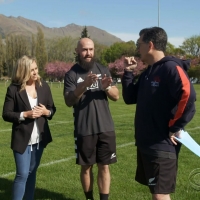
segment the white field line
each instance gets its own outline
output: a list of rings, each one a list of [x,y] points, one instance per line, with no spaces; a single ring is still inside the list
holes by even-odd
[[[64,123],[68,124],[66,123],[72,123],[75,121],[56,121],[53,123],[49,123],[49,126],[52,126],[60,124],[66,124]],[[124,114],[122,115],[115,115],[112,117],[118,117],[129,116],[133,114]],[[13,130],[11,129],[3,129],[5,130],[0,130],[0,132],[7,132]]]
[[[199,129],[200,129],[200,127],[195,127],[193,128],[187,129],[186,131],[194,130]]]
[[[63,124],[72,123],[75,121],[58,121],[54,123],[49,123],[49,126],[55,126],[53,125]],[[5,132],[13,130],[11,129],[3,129],[5,130],[0,130],[0,132]]]
[[[75,159],[75,156],[70,156],[70,157],[63,159],[52,161],[48,163],[40,164],[39,168],[48,166],[53,165],[59,163],[70,161],[70,160]],[[6,174],[2,174],[1,173],[0,178],[2,178],[8,177],[15,174],[17,172],[10,172]],[[132,145],[134,145],[134,142],[129,142],[131,143],[120,144],[122,145],[117,145],[117,148],[120,148]]]
[[[7,132],[13,130],[11,129],[3,129],[5,130],[0,130],[0,132]]]
[[[69,157],[65,159],[58,160],[52,161],[48,163],[41,164],[39,167],[40,169],[40,167],[44,167],[59,163],[66,162],[70,160],[75,158],[75,156],[70,156],[72,157]],[[67,123],[71,123],[74,121],[58,121],[56,122],[48,125],[52,126],[50,125],[62,124]],[[127,143],[120,145],[118,145],[117,148],[120,148],[125,147],[131,145],[135,144],[133,143],[135,142],[129,142],[131,143]],[[8,177],[15,174],[15,172],[11,172],[9,173],[0,175],[0,177]],[[193,128],[188,129],[185,131],[197,130],[195,129],[200,129],[200,127],[195,127]],[[12,129],[6,129],[4,130],[0,130],[0,132],[12,131],[10,130]],[[124,115],[115,115],[118,116],[126,116]]]
[[[64,124],[67,123],[65,124],[69,123],[73,123],[73,121],[58,121],[54,123],[49,123],[50,126],[52,126],[60,124]],[[200,127],[196,127],[192,128],[186,129],[186,131],[197,130],[195,129],[200,129]],[[7,132],[13,130],[11,129],[3,129],[5,130],[0,130],[0,132]],[[121,116],[123,116],[122,114]]]

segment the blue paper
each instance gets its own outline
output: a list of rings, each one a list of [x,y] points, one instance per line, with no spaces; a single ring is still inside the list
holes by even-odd
[[[196,142],[188,133],[187,131],[182,130],[178,139],[178,137],[175,137],[177,141],[178,141],[188,148],[190,150],[195,154],[200,157],[200,145],[197,143]]]

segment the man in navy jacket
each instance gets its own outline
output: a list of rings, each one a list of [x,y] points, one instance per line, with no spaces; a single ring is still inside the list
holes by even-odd
[[[180,136],[180,132],[189,121],[193,118],[195,111],[195,105],[196,95],[193,86],[190,81],[186,72],[190,64],[188,60],[182,60],[172,57],[168,57],[164,55],[167,43],[167,34],[162,28],[157,27],[147,28],[140,31],[140,37],[137,44],[141,60],[148,65],[147,69],[142,73],[136,83],[133,71],[137,64],[134,57],[125,58],[127,62],[122,80],[123,93],[123,97],[126,104],[137,104],[135,116],[135,137],[137,149],[137,167],[135,180],[140,183],[148,186],[152,195],[152,200],[170,200],[170,193],[174,192],[175,190],[177,167],[177,159],[180,148],[180,143],[176,143],[175,136]]]

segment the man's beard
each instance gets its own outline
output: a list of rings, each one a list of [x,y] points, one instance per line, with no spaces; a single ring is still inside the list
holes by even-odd
[[[94,62],[95,62],[94,57],[92,58],[91,59],[89,62],[85,61],[83,58],[82,59],[78,53],[78,61],[81,67],[87,71],[88,71],[93,68]]]

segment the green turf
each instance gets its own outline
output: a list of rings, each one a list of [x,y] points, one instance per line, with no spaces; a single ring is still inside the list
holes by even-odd
[[[85,200],[79,179],[79,166],[75,165],[73,131],[73,125],[72,108],[67,108],[64,103],[63,96],[63,84],[51,84],[51,88],[57,111],[53,119],[49,122],[53,138],[53,142],[48,145],[43,155],[40,167],[37,174],[37,181],[35,195],[35,199],[40,200]],[[135,105],[125,105],[120,94],[120,100],[116,102],[110,102],[110,106],[116,130],[117,138],[117,150],[118,162],[110,166],[111,174],[112,178],[111,185],[110,200],[146,200],[151,199],[148,188],[137,183],[134,179],[136,164],[136,156],[134,142],[134,135],[133,122],[135,109]],[[200,167],[200,158],[195,155],[183,146],[180,155],[176,192],[171,195],[172,200],[200,200],[200,194],[200,172],[192,179],[196,186],[194,189],[189,182],[188,177],[191,171]],[[7,200],[11,198],[11,192],[12,182],[14,177],[15,167],[13,156],[10,148],[11,124],[3,121],[1,117],[0,122],[0,178],[0,200]],[[200,111],[200,85],[194,85],[197,93],[196,110],[196,115],[186,128],[195,140],[200,144],[200,125],[199,121]],[[0,110],[1,114],[7,86],[4,82],[0,82]],[[97,186],[95,181],[94,192],[95,199],[99,199]],[[94,168],[95,180],[97,174],[96,165]],[[121,85],[119,84],[120,93],[121,95]]]

